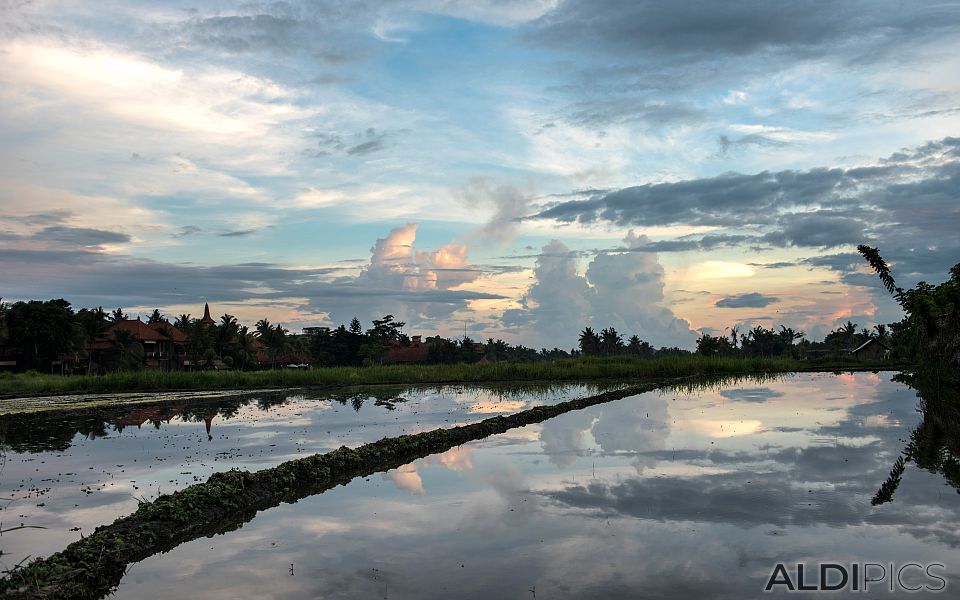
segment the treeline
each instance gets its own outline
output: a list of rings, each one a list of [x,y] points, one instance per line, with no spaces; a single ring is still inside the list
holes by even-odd
[[[728,329],[729,334],[724,336],[702,335],[697,341],[697,353],[704,356],[723,357],[780,357],[800,359],[808,359],[814,357],[836,358],[872,339],[876,340],[888,348],[897,348],[903,345],[900,335],[892,333],[891,327],[880,323],[869,330],[849,321],[843,325],[829,332],[822,341],[812,341],[805,338],[805,332],[781,325],[778,329],[756,326],[743,334],[736,325]],[[895,350],[893,356],[898,354]]]
[[[622,335],[613,327],[603,328],[598,334],[590,327],[584,327],[579,336],[579,353],[585,356],[631,356],[644,359],[651,359],[664,356],[671,356],[688,355],[692,352],[676,347],[663,347],[656,349],[649,342],[640,339],[636,334],[629,337],[625,342]]]
[[[334,329],[312,328],[310,335],[291,335],[286,329],[263,318],[250,329],[228,313],[212,324],[183,313],[171,322],[156,308],[146,322],[162,332],[173,326],[185,335],[178,346],[193,366],[207,369],[217,365],[244,370],[294,363],[321,366],[363,366],[387,362],[452,363],[553,360],[581,356],[625,356],[646,359],[691,354],[687,349],[654,347],[634,334],[627,338],[610,326],[597,332],[588,326],[579,333],[579,348],[539,350],[490,338],[483,342],[434,336],[416,342],[403,332],[404,323],[389,315],[374,320],[366,331],[357,318]],[[908,291],[897,286],[889,268],[876,249],[860,245],[859,250],[906,312],[903,320],[889,325],[880,324],[869,330],[850,321],[827,334],[822,341],[807,340],[804,332],[783,326],[776,329],[757,326],[744,332],[732,326],[725,335],[703,335],[696,341],[696,355],[725,358],[837,358],[871,340],[877,340],[900,359],[960,368],[960,264],[953,266],[948,280],[936,286],[923,282]],[[107,344],[116,354],[115,370],[136,370],[144,365],[144,350],[131,333],[115,326],[128,318],[121,308],[108,313],[101,308],[74,310],[68,300],[24,301],[7,304],[0,301],[0,366],[15,364],[17,370],[48,371],[51,364],[68,356],[83,360],[94,343]],[[416,352],[404,354],[412,345],[420,349]]]
[[[6,304],[0,301],[0,360],[15,359],[18,370],[48,371],[53,362],[73,359],[77,361],[89,360],[94,343],[107,344],[111,355],[112,370],[136,370],[144,365],[145,350],[132,331],[113,327],[130,318],[121,307],[109,312],[100,307],[92,309],[84,308],[75,311],[66,299],[55,299],[46,301],[32,300]],[[187,338],[182,342],[185,358],[195,365],[211,366],[218,360],[222,365],[248,368],[258,366],[258,355],[265,354],[269,360],[277,361],[284,357],[305,356],[305,349],[290,336],[286,330],[263,319],[252,329],[240,324],[234,316],[225,313],[218,323],[208,324],[187,314],[179,315],[172,323],[156,308],[145,322],[149,325],[157,325],[156,331],[169,336],[174,327]]]

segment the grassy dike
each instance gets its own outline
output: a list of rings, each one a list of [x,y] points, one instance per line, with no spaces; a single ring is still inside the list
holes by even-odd
[[[235,390],[299,387],[334,387],[373,384],[426,384],[521,381],[560,381],[609,379],[630,380],[697,375],[728,375],[767,372],[781,372],[879,367],[890,368],[890,363],[872,365],[854,361],[810,362],[779,358],[707,358],[693,355],[646,360],[624,357],[566,359],[546,362],[510,362],[443,365],[401,365],[362,367],[324,367],[306,370],[229,371],[171,372],[147,371],[114,373],[98,376],[65,376],[30,373],[18,374],[0,374],[0,399],[34,395],[148,391]]]
[[[132,514],[100,528],[60,552],[17,569],[0,582],[0,595],[4,598],[96,598],[105,595],[118,585],[128,565],[191,540],[235,529],[253,518],[258,511],[316,494],[354,479],[401,466],[417,459],[518,427],[541,422],[561,414],[684,382],[679,378],[662,378],[642,385],[571,400],[556,405],[536,407],[507,416],[489,418],[473,424],[384,439],[352,449],[344,447],[331,452],[285,462],[276,467],[254,472],[235,470],[214,474],[206,481],[144,503]]]

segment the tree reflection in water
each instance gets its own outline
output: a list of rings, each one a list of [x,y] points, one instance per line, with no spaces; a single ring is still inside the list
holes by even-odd
[[[871,502],[875,506],[891,502],[900,483],[907,463],[911,463],[924,470],[939,475],[960,494],[960,405],[960,384],[954,379],[919,372],[911,374],[900,374],[893,379],[905,384],[916,390],[921,399],[922,421],[912,432],[907,446],[894,463],[888,477],[881,485]]]

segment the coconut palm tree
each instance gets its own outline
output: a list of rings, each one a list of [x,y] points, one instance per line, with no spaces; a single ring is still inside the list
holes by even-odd
[[[589,327],[585,327],[579,337],[579,343],[582,354],[586,356],[595,355],[599,354],[600,348],[600,337]]]

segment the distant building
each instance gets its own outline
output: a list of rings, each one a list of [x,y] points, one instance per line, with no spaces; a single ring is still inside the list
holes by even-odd
[[[204,311],[204,315],[200,321],[202,324],[209,325],[216,324],[215,320],[211,316],[210,311],[208,303],[205,303]]]
[[[183,332],[165,320],[147,325],[138,318],[123,320],[114,324],[86,346],[91,361],[102,368],[111,366],[120,362],[120,349],[117,342],[117,332],[121,331],[129,333],[129,343],[141,344],[144,352],[143,367],[164,370],[174,370],[182,367],[185,359],[187,338]]]
[[[852,356],[858,360],[884,360],[889,358],[891,351],[889,347],[876,339],[872,338],[856,348],[851,350]]]
[[[425,362],[429,356],[430,345],[429,340],[425,343],[420,335],[411,336],[409,345],[402,345],[398,340],[390,340],[390,346],[384,354],[382,358],[384,363],[397,364],[405,364]]]

